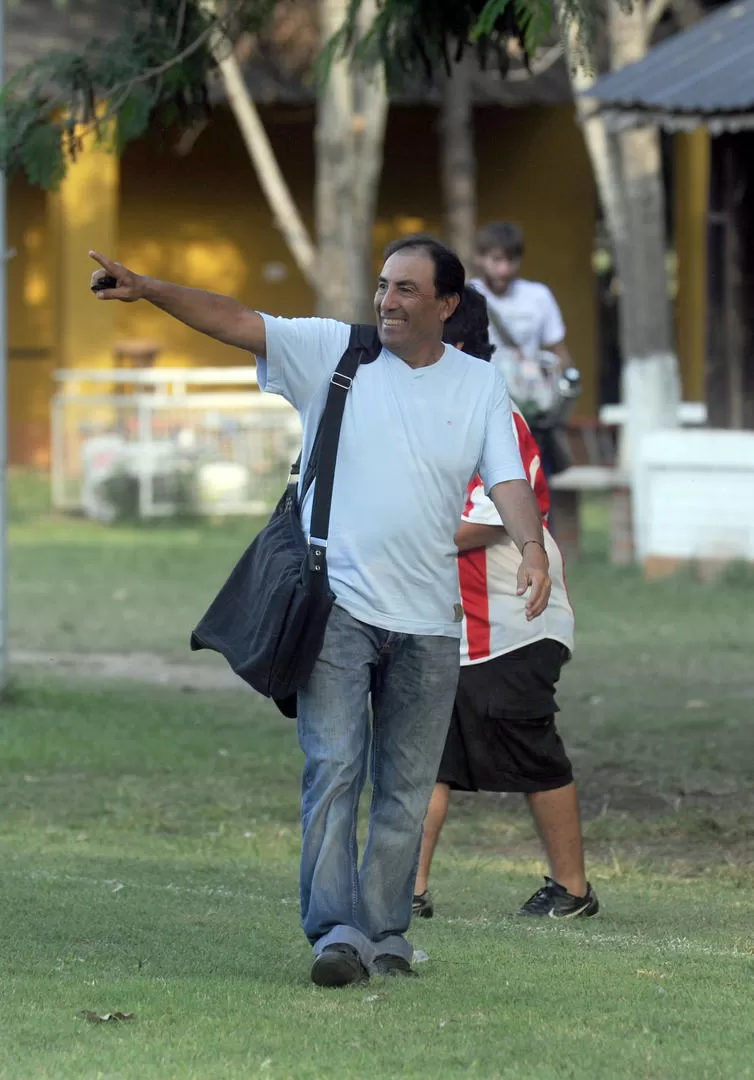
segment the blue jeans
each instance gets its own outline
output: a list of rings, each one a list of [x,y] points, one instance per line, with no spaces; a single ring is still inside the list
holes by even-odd
[[[361,622],[336,605],[331,612],[323,647],[308,685],[298,698],[298,733],[305,760],[302,787],[301,907],[303,928],[316,953],[334,942],[355,946],[367,968],[379,953],[389,953],[411,961],[412,949],[404,936],[412,916],[412,898],[424,817],[437,773],[451,716],[459,672],[458,639],[393,633]],[[370,760],[373,790],[368,838],[360,868],[358,864],[357,833],[358,807]],[[371,692],[373,721],[370,726],[369,701]]]

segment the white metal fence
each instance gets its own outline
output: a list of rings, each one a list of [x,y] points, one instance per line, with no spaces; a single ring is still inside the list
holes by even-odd
[[[271,510],[284,488],[290,463],[300,449],[301,431],[297,413],[278,396],[259,393],[255,367],[220,369],[70,370],[56,372],[57,389],[52,402],[52,502],[57,509],[79,510],[107,522],[120,516],[161,517],[182,513],[217,514],[264,514]]]

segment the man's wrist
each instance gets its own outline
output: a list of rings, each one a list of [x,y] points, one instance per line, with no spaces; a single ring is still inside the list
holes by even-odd
[[[163,283],[152,277],[145,275],[135,275],[137,283],[137,288],[140,298],[152,303],[158,304],[161,298],[161,291],[160,287]]]
[[[525,541],[522,545],[520,550],[523,558],[526,553],[526,549],[528,545],[536,545],[541,551],[549,565],[549,558],[543,541],[532,538]]]

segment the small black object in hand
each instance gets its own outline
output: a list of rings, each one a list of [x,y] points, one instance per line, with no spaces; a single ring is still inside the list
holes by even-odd
[[[108,289],[112,289],[117,287],[117,279],[111,275],[104,275],[94,281],[91,285],[91,290],[97,292]]]

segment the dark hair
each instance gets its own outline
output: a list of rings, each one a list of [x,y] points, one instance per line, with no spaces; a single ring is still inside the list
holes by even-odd
[[[489,223],[478,231],[476,238],[476,250],[478,254],[486,254],[495,249],[501,250],[510,258],[522,258],[524,250],[524,240],[522,230],[515,224],[508,222]]]
[[[443,341],[452,345],[462,342],[464,352],[489,362],[495,349],[489,339],[488,316],[486,302],[483,296],[472,286],[465,286],[459,304],[454,313],[444,322]]]
[[[465,282],[465,271],[462,263],[454,251],[429,234],[414,234],[398,238],[389,244],[384,251],[384,259],[404,250],[421,250],[434,262],[434,272],[435,294],[439,299],[454,295],[462,296]]]

